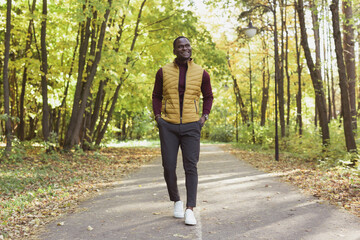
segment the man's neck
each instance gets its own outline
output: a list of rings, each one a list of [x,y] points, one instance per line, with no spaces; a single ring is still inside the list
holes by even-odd
[[[175,59],[176,63],[183,65],[186,65],[187,63],[190,59],[181,60],[177,58],[176,57],[176,61]]]

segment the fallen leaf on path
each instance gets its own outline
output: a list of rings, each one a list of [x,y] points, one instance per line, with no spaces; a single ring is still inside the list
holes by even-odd
[[[182,238],[186,239],[191,237],[188,236],[185,236],[180,234],[175,234],[172,236]]]

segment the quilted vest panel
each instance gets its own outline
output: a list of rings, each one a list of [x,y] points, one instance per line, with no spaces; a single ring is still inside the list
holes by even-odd
[[[188,69],[186,75],[185,90],[183,102],[183,114],[181,119],[180,112],[180,108],[179,89],[178,91],[179,83],[179,68],[175,63],[171,63],[167,64],[162,68],[163,72],[163,93],[162,114],[162,118],[166,121],[174,124],[195,122],[199,120],[199,103],[201,91],[202,78],[204,70],[198,65],[189,60],[188,65]]]

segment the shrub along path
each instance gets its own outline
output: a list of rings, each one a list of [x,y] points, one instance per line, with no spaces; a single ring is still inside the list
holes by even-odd
[[[360,222],[358,217],[332,205],[326,203],[313,196],[303,194],[295,187],[280,181],[279,177],[258,170],[233,155],[226,152],[216,145],[202,145],[199,166],[199,180],[198,205],[194,210],[199,224],[195,226],[185,226],[182,220],[172,218],[172,204],[168,200],[165,184],[162,176],[161,159],[157,158],[153,161],[145,165],[138,171],[128,176],[119,184],[105,191],[100,190],[100,195],[79,205],[81,211],[64,217],[49,225],[46,232],[41,235],[41,239],[145,239],[202,239],[206,240],[219,239],[307,239],[326,240],[337,239],[355,240],[360,238]],[[185,200],[184,179],[181,161],[178,161],[178,180],[182,197]]]

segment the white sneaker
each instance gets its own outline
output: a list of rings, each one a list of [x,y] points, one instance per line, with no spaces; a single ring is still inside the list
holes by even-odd
[[[174,217],[177,218],[184,218],[183,202],[181,201],[177,201],[176,203],[175,201],[174,208]]]
[[[197,221],[196,221],[193,211],[190,209],[186,209],[185,214],[185,224],[188,225],[196,225]]]

